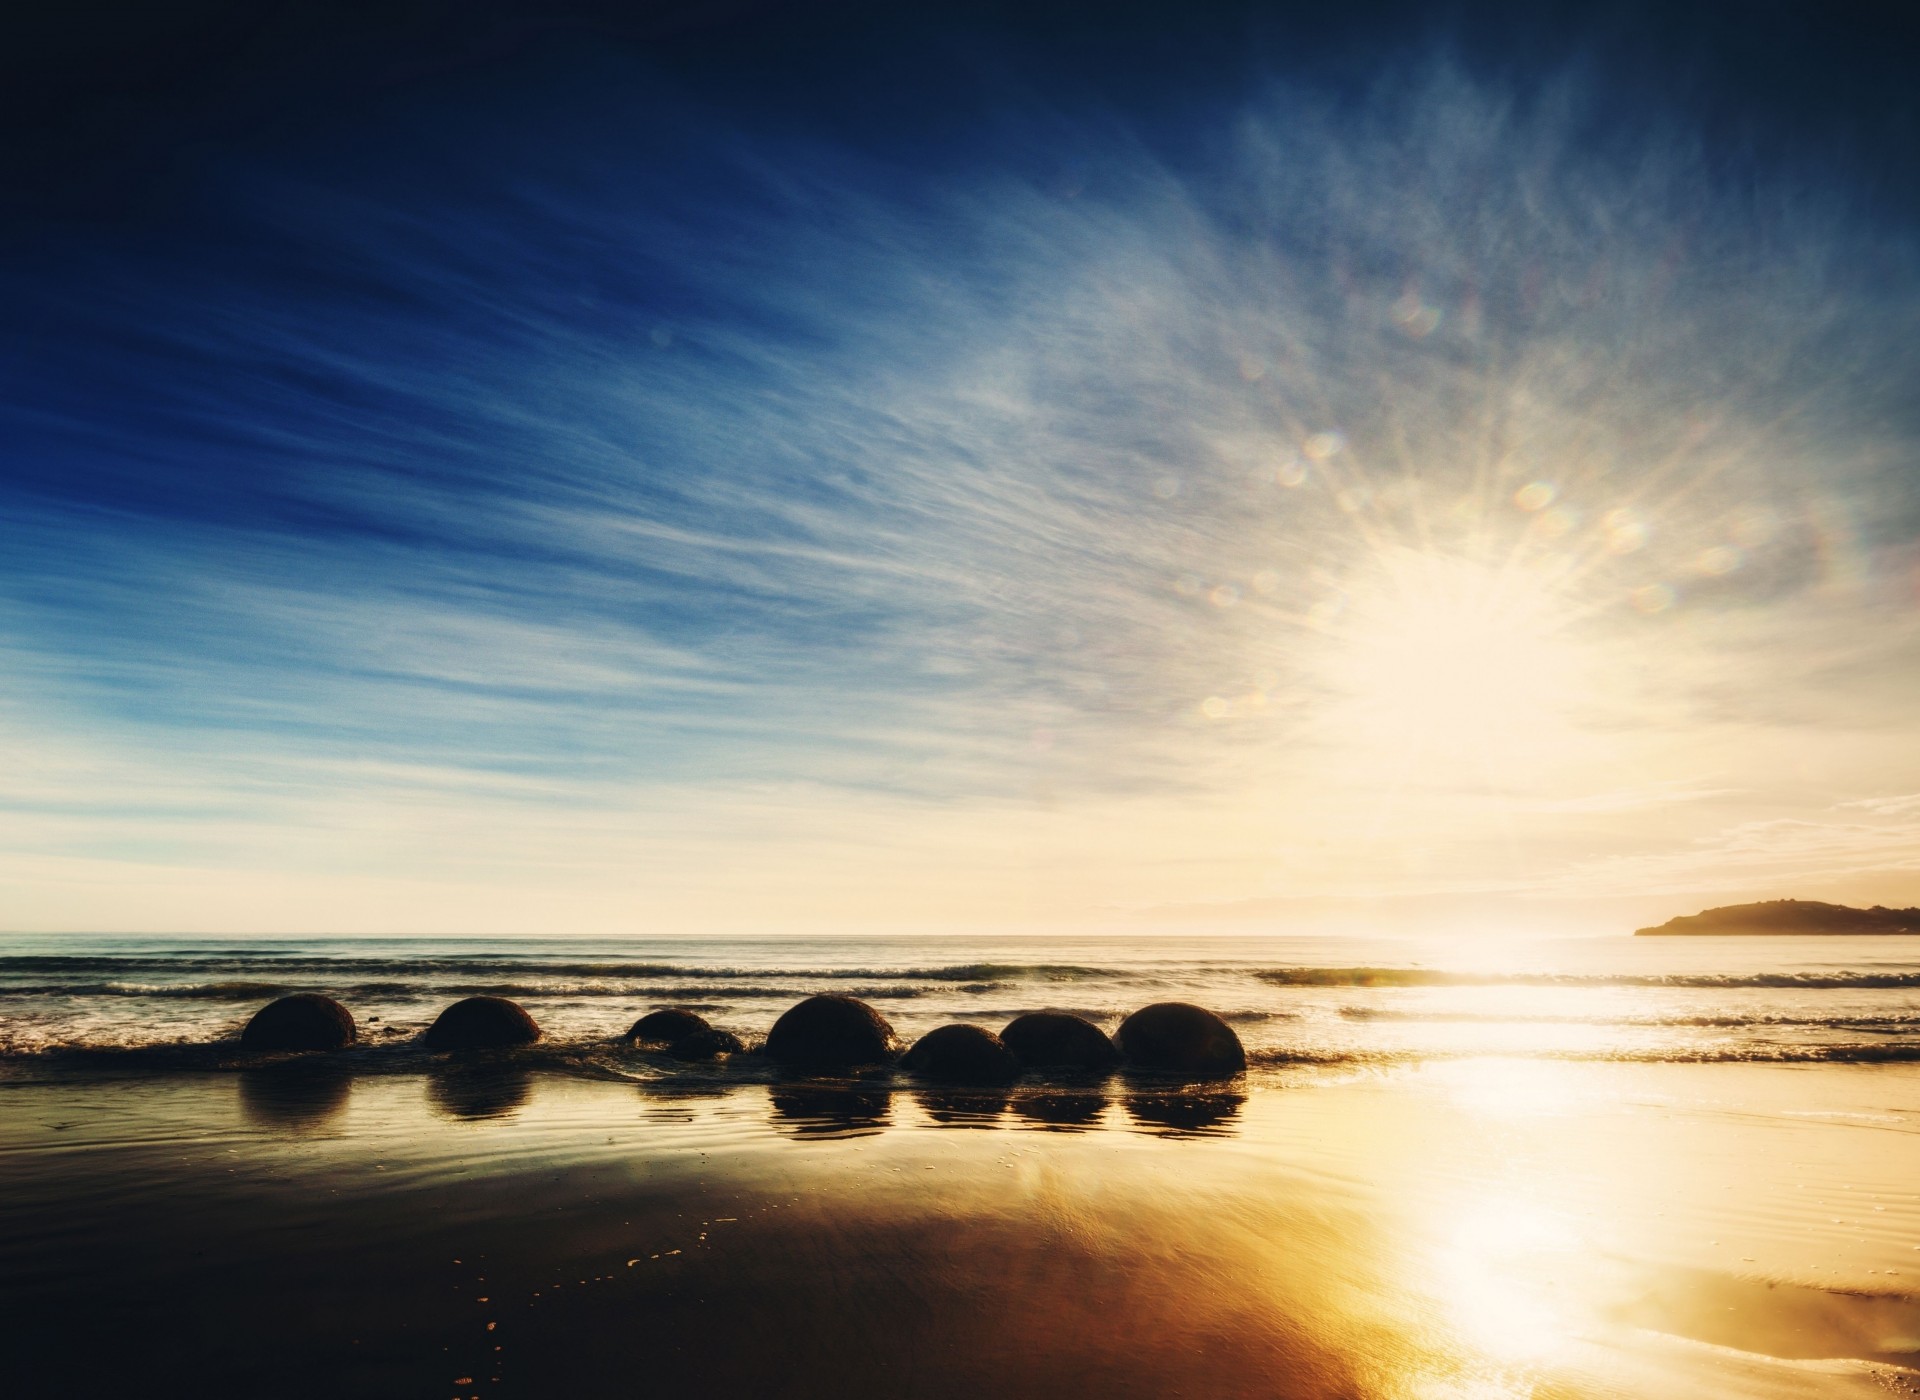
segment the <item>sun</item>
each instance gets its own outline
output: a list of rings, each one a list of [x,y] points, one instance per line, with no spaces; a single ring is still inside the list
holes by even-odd
[[[1353,584],[1340,616],[1330,623],[1322,676],[1331,700],[1325,715],[1331,737],[1408,776],[1449,774],[1487,778],[1526,763],[1562,738],[1587,687],[1584,661],[1569,629],[1575,614],[1558,576],[1548,569],[1512,564],[1493,566],[1456,556],[1402,549],[1376,556],[1371,572]]]

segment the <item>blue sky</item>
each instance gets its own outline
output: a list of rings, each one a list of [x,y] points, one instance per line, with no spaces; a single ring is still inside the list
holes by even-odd
[[[1920,677],[1914,230],[1854,112],[1753,102],[1742,69],[1660,85],[1577,26],[1494,56],[1434,23],[1390,41],[1242,16],[1181,28],[1160,65],[1149,28],[1076,47],[1071,27],[873,25],[858,12],[836,29],[748,14],[662,41],[565,31],[344,94],[307,73],[271,122],[251,81],[169,130],[160,179],[88,147],[96,172],[11,209],[0,496],[0,880],[14,928],[678,931],[793,924],[1319,923],[1610,920],[1688,900],[1793,895],[1920,900],[1920,756],[1908,699]]]

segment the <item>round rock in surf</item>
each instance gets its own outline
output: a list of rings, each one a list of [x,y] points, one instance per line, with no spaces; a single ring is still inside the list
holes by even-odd
[[[1130,1066],[1150,1072],[1176,1074],[1196,1079],[1227,1078],[1246,1069],[1245,1052],[1235,1032],[1214,1013],[1187,1003],[1167,1002],[1151,1005],[1129,1016],[1120,1026],[1117,1038],[1120,1050]]]
[[[713,1029],[705,1018],[691,1011],[677,1008],[667,1008],[651,1012],[637,1019],[626,1033],[626,1039],[638,1042],[670,1045],[682,1039]]]
[[[907,1068],[922,1077],[947,1083],[977,1085],[1001,1085],[1011,1082],[1019,1073],[1019,1062],[998,1036],[980,1027],[964,1024],[951,1024],[939,1027],[920,1038],[906,1054],[904,1062]]]
[[[243,1049],[258,1051],[310,1051],[339,1049],[354,1043],[358,1031],[349,1009],[330,997],[310,992],[283,996],[257,1011],[240,1036]]]
[[[1019,1015],[1000,1032],[1000,1040],[1026,1068],[1066,1069],[1093,1072],[1111,1070],[1117,1063],[1120,1055],[1108,1035],[1088,1019],[1067,1013],[1037,1012]]]
[[[710,1027],[681,1037],[667,1044],[664,1052],[673,1059],[690,1062],[711,1061],[744,1051],[744,1045],[738,1037],[730,1032]]]
[[[458,1050],[511,1047],[528,1044],[540,1039],[542,1032],[530,1015],[514,1001],[494,996],[474,996],[455,1003],[444,1010],[425,1033],[425,1044],[432,1049]]]
[[[764,1051],[781,1064],[801,1068],[848,1068],[889,1063],[899,1054],[900,1044],[889,1022],[865,1002],[843,995],[815,995],[795,1005],[778,1019],[768,1034]]]

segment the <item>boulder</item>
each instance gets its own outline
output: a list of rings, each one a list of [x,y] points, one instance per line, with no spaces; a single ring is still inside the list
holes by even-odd
[[[738,1037],[729,1032],[709,1027],[680,1037],[667,1045],[665,1053],[675,1059],[683,1061],[710,1061],[722,1056],[743,1052],[744,1046]]]
[[[1019,1063],[997,1035],[980,1027],[964,1024],[951,1024],[939,1027],[920,1038],[906,1054],[904,1065],[916,1074],[929,1079],[958,1084],[995,1085],[1010,1083],[1019,1073]]]
[[[841,1068],[888,1063],[899,1054],[899,1041],[887,1020],[865,1002],[843,995],[816,995],[794,1005],[778,1019],[768,1034],[764,1051],[772,1058],[788,1066],[807,1068]]]
[[[1090,1071],[1108,1071],[1116,1065],[1120,1056],[1108,1035],[1092,1022],[1080,1016],[1056,1012],[1038,1012],[1019,1015],[1002,1030],[999,1037],[1009,1051],[1027,1068],[1057,1068]]]
[[[519,1046],[537,1041],[541,1035],[539,1027],[525,1010],[512,1000],[493,996],[474,996],[455,1003],[444,1010],[425,1033],[425,1044],[432,1049],[457,1050]]]
[[[1118,1044],[1129,1065],[1142,1070],[1200,1079],[1229,1077],[1246,1069],[1245,1053],[1236,1034],[1221,1018],[1204,1009],[1187,1003],[1168,1002],[1151,1005],[1129,1016],[1118,1029]]]
[[[671,1044],[685,1037],[711,1030],[710,1025],[705,1018],[693,1012],[676,1008],[668,1008],[651,1012],[637,1019],[626,1033],[626,1039],[639,1042]]]
[[[306,992],[281,997],[259,1010],[242,1031],[241,1044],[244,1049],[256,1051],[303,1051],[340,1049],[356,1040],[356,1027],[352,1015],[340,1002],[321,994]]]

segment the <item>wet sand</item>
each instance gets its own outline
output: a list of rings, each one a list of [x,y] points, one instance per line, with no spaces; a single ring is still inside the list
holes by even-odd
[[[63,1079],[0,1086],[0,1305],[20,1394],[531,1396],[626,1393],[831,1396],[1813,1396],[1920,1392],[1920,1074],[1904,1067],[1631,1066],[1476,1060],[1386,1073],[1272,1079],[1217,1092],[1139,1092],[1114,1084],[979,1096],[817,1083],[723,1087],[699,1078],[610,1083],[497,1066],[353,1079],[326,1069]]]

